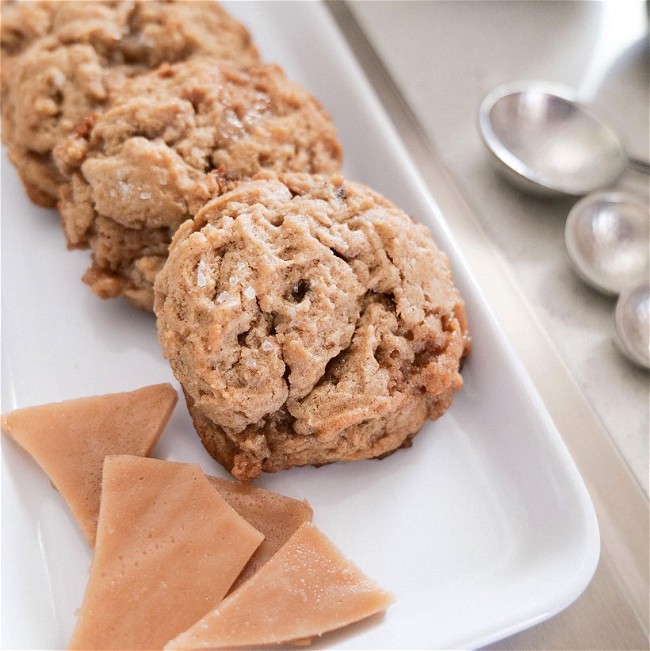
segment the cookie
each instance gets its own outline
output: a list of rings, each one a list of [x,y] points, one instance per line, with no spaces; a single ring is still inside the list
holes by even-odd
[[[184,223],[174,237],[166,263],[156,280],[155,310],[162,349],[183,388],[197,431],[208,451],[238,479],[251,480],[263,471],[272,472],[297,466],[382,457],[409,443],[426,420],[441,417],[462,385],[460,365],[470,346],[463,300],[454,285],[447,257],[437,248],[428,230],[373,190],[335,175],[267,174],[246,182],[207,203],[192,220]]]
[[[6,59],[10,65],[3,73],[3,139],[8,146],[9,156],[19,172],[29,195],[37,204],[52,207],[56,204],[59,186],[63,180],[52,160],[52,149],[88,115],[104,107],[126,78],[148,71],[164,62],[184,61],[200,55],[231,60],[242,66],[258,63],[259,57],[246,29],[226,13],[217,2],[155,1],[139,2],[86,0],[53,2],[19,2],[3,7],[2,43],[4,68]]]
[[[52,23],[52,15],[56,7],[56,3],[46,0],[3,0],[0,5],[0,50],[2,58],[2,66],[0,71],[2,79],[3,99],[5,84],[9,84],[12,76],[11,68],[17,57],[33,42],[49,33]]]
[[[12,67],[16,59],[32,42],[48,33],[51,25],[51,16],[54,6],[52,2],[34,0],[30,2],[11,0],[3,0],[0,6],[0,49],[2,60],[0,72],[2,80],[2,94],[4,102],[5,85],[10,83],[12,75]]]
[[[102,297],[124,296],[139,308],[153,309],[153,280],[164,262],[172,235],[181,223],[191,216],[193,203],[204,203],[213,185],[227,184],[265,169],[331,173],[340,169],[341,149],[333,123],[317,101],[301,88],[289,81],[277,65],[259,65],[244,69],[222,62],[198,58],[128,80],[111,106],[56,149],[55,158],[68,180],[62,189],[59,210],[70,247],[91,246],[93,265],[83,279]]]

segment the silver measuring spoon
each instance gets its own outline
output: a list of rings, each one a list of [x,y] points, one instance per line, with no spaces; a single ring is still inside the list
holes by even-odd
[[[516,82],[498,87],[486,96],[479,109],[479,126],[482,137],[498,169],[513,183],[523,189],[541,194],[563,196],[581,196],[610,185],[621,176],[629,165],[650,174],[650,163],[628,157],[617,134],[582,104],[570,95],[570,91],[557,85],[541,82]]]
[[[649,272],[650,244],[649,208],[639,198],[622,192],[595,192],[579,200],[570,211],[565,224],[565,243],[568,254],[579,276],[590,285],[605,294],[616,295],[647,280]]]
[[[614,317],[615,335],[614,340],[621,352],[638,365],[647,369],[650,369],[650,284],[644,284],[628,290],[619,297],[616,307]]]

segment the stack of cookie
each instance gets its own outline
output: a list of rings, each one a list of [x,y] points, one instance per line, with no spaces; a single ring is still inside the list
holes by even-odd
[[[136,306],[156,312],[161,346],[183,388],[194,423],[208,451],[240,480],[294,466],[381,457],[407,445],[426,420],[441,416],[462,384],[460,366],[470,347],[463,301],[453,284],[448,262],[425,229],[376,192],[339,176],[342,154],[334,125],[316,99],[288,79],[279,67],[262,63],[247,31],[214,1],[60,1],[3,2],[3,138],[31,198],[41,205],[58,207],[69,247],[90,247],[93,261],[83,280],[101,297],[123,296]]]
[[[197,2],[147,2],[84,0],[73,2],[50,0],[3,0],[1,37],[2,59],[3,140],[32,200],[40,205],[53,207],[57,204],[59,186],[68,179],[56,169],[52,155],[54,150],[85,118],[110,106],[128,80],[155,69],[162,63],[178,63],[202,56],[229,60],[244,66],[256,64],[260,59],[247,31],[216,4]]]
[[[332,122],[314,98],[287,79],[279,67],[261,64],[248,32],[215,2],[169,1],[126,2],[90,1],[64,2],[55,1],[3,3],[2,46],[8,65],[3,74],[3,138],[32,200],[43,206],[58,206],[69,246],[92,248],[92,265],[84,279],[101,297],[124,296],[140,308],[153,309],[153,281],[165,258],[172,234],[188,218],[210,172],[218,172],[227,183],[265,169],[330,173],[340,169],[341,151]]]

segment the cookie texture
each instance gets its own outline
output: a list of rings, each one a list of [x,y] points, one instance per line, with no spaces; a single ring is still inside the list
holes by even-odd
[[[56,8],[56,4],[49,0],[3,0],[0,4],[0,50],[2,62],[0,69],[0,78],[2,82],[2,98],[4,103],[5,93],[10,84],[13,77],[13,65],[23,51],[38,39],[49,34],[52,24],[52,16]]]
[[[153,280],[164,263],[173,233],[192,214],[192,205],[202,205],[211,192],[264,169],[331,173],[340,169],[341,149],[334,126],[318,102],[304,90],[289,81],[277,65],[259,65],[245,69],[202,57],[130,79],[107,110],[87,122],[86,127],[57,147],[55,156],[60,168],[68,180],[62,188],[59,210],[70,247],[92,247],[92,266],[83,279],[102,297],[124,296],[140,308],[153,309]]]
[[[0,74],[2,79],[3,97],[5,84],[9,83],[12,75],[11,68],[18,55],[37,39],[44,36],[49,32],[51,24],[51,16],[54,6],[52,2],[35,0],[29,2],[14,0],[3,0],[0,6],[0,49],[2,60]]]
[[[162,349],[183,389],[198,433],[208,451],[238,479],[251,480],[263,471],[272,472],[296,466],[382,457],[409,443],[426,420],[441,417],[462,385],[460,366],[470,347],[463,300],[454,286],[447,257],[438,249],[427,230],[373,190],[335,175],[263,174],[210,201],[176,232],[166,264],[156,279],[155,309]]]
[[[88,115],[103,108],[127,78],[155,68],[165,62],[179,62],[201,55],[231,60],[242,66],[258,63],[259,57],[246,29],[226,13],[217,2],[173,0],[167,1],[116,1],[88,0],[35,2],[2,2],[3,108],[3,140],[8,146],[9,156],[19,172],[29,195],[38,204],[50,207],[56,205],[59,186],[63,180],[52,159],[52,149]]]

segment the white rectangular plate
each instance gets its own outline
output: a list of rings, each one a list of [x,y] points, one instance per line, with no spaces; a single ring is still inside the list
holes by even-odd
[[[386,615],[322,638],[315,647],[344,649],[467,648],[485,644],[549,617],[571,603],[589,583],[600,553],[597,524],[589,497],[559,435],[484,303],[438,210],[325,7],[315,2],[238,2],[227,7],[248,25],[266,61],[280,63],[291,77],[308,88],[332,114],[345,149],[345,175],[374,187],[428,226],[451,259],[457,283],[466,299],[474,346],[464,370],[465,386],[444,418],[426,426],[410,448],[381,461],[298,469],[261,478],[261,486],[311,501],[316,523],[358,565],[398,598]],[[67,252],[56,214],[31,205],[4,153],[2,157],[2,411],[81,396],[127,390],[151,383],[174,380],[157,344],[154,318],[120,301],[101,302],[79,280],[90,259],[87,252]],[[27,454],[2,437],[2,648],[50,649],[67,647],[84,590],[92,555],[59,495]],[[154,453],[160,458],[198,462],[208,473],[227,475],[203,450],[181,402]]]

